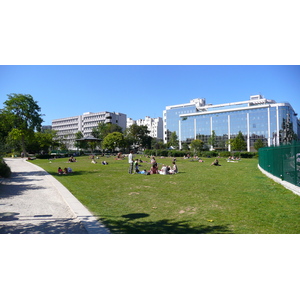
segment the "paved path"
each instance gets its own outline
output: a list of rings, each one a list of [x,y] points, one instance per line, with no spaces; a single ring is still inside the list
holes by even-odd
[[[53,177],[39,167],[28,162],[24,159],[18,158],[6,158],[5,160],[12,170],[12,174],[11,178],[3,179],[0,185],[0,234],[5,234],[9,233],[16,234],[31,234],[35,233],[60,234],[85,234],[89,233],[96,234],[110,233],[64,186]]]

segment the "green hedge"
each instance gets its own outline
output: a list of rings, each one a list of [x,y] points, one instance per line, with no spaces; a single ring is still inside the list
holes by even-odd
[[[258,157],[258,153],[256,152],[240,152],[240,157],[243,158],[249,158]]]
[[[9,167],[4,161],[3,159],[0,159],[0,177],[2,177],[6,178],[10,177],[11,173],[11,169]]]
[[[187,153],[186,151],[175,150],[161,149],[154,150],[148,149],[147,149],[144,151],[144,155],[155,156],[172,157],[182,157],[188,154]]]
[[[47,159],[52,158],[52,156],[48,154],[37,154],[36,157],[38,159]]]
[[[196,154],[200,157],[216,157],[218,156],[223,157],[236,156],[234,157],[249,158],[258,157],[258,153],[256,152],[238,152],[220,151],[222,152],[214,151],[202,151]],[[195,156],[189,151],[172,150],[164,149],[160,149],[156,150],[146,149],[144,152],[145,155],[154,156],[175,157],[180,157],[187,156],[189,153],[191,157]]]
[[[219,156],[222,157],[224,157],[229,158],[227,157],[232,156],[231,152],[227,151],[221,151],[223,152],[219,152]]]
[[[220,154],[218,152],[214,151],[203,151],[197,156],[204,157],[216,157]]]

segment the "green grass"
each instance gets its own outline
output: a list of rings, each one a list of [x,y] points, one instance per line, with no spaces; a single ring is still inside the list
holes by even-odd
[[[47,160],[35,160],[34,163],[42,167],[57,179],[114,233],[172,233],[179,234],[183,233],[192,234],[216,233],[241,234],[293,234],[300,233],[300,197],[263,175],[257,168],[258,159],[244,159],[237,163],[227,163],[225,159],[219,159],[221,167],[211,166],[212,158],[207,158],[204,163],[193,162],[178,158],[177,163],[180,172],[175,175],[150,175],[128,174],[128,165],[127,160],[119,161],[112,158],[105,158],[110,165],[102,165],[100,158],[97,164],[91,164],[89,157],[79,157],[76,163],[67,163],[67,159],[56,159],[51,163]],[[58,175],[56,170],[59,166],[63,168],[70,166],[75,171],[72,175]],[[162,163],[171,164],[171,158],[157,159],[160,167]],[[141,169],[150,169],[150,163],[142,163]]]

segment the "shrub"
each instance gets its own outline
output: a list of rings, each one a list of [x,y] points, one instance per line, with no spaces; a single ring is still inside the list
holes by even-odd
[[[168,152],[168,156],[171,157],[182,157],[186,155],[187,153],[185,151],[175,150],[171,150]]]
[[[47,159],[51,158],[51,155],[47,154],[37,154],[36,157],[38,159]]]
[[[162,156],[167,157],[169,153],[169,150],[165,149],[146,149],[144,152],[145,155],[154,156],[159,156],[157,157]]]
[[[241,157],[241,152],[232,152],[232,154],[230,155],[237,157]]]
[[[241,158],[252,158],[257,156],[257,153],[253,152],[241,152],[240,155]]]
[[[218,156],[218,152],[214,151],[202,151],[200,156],[203,157],[216,157]]]
[[[3,159],[0,159],[0,177],[2,177],[6,178],[10,177],[11,173],[11,169],[9,167],[4,161]]]
[[[219,152],[219,156],[222,157],[227,157],[231,156],[231,153],[228,151],[221,151],[223,152]]]

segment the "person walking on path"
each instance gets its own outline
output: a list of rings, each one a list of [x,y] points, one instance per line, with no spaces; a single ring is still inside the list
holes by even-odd
[[[129,155],[128,156],[129,170],[129,174],[132,174],[133,172],[134,161],[133,156],[133,151],[130,151]]]

